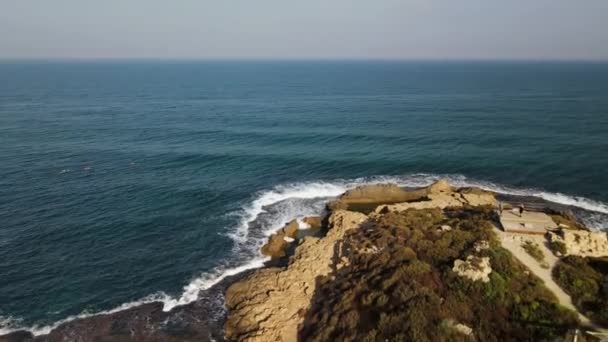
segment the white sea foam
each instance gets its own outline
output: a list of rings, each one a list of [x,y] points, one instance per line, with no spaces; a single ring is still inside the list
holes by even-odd
[[[203,273],[185,286],[180,297],[172,297],[162,292],[148,296],[140,300],[124,304],[111,310],[95,313],[84,313],[66,318],[48,326],[36,326],[29,328],[19,327],[19,320],[0,317],[0,335],[19,329],[27,329],[35,335],[46,334],[62,323],[99,314],[109,314],[147,303],[157,301],[164,302],[163,310],[168,311],[179,305],[184,305],[195,301],[201,292],[220,282],[227,277],[250,269],[262,267],[266,260],[258,252],[266,237],[282,227],[285,223],[294,218],[320,214],[327,200],[339,195],[348,189],[361,185],[384,183],[394,183],[403,187],[420,187],[428,185],[440,178],[447,178],[449,182],[455,186],[474,186],[503,194],[540,197],[545,200],[586,210],[588,215],[583,218],[590,227],[598,229],[608,228],[608,204],[581,197],[572,196],[535,189],[520,189],[485,181],[472,180],[462,175],[440,175],[423,173],[401,176],[382,176],[342,180],[295,183],[277,186],[272,189],[255,194],[252,200],[237,213],[238,218],[236,226],[227,233],[235,242],[234,255],[235,260],[221,266],[210,272]],[[306,226],[302,221],[300,227]]]
[[[13,331],[19,327],[21,323],[21,320],[13,318],[14,317],[9,316],[7,317],[0,315],[0,335],[3,335],[9,333]]]
[[[262,267],[267,260],[266,258],[258,258],[251,261],[246,264],[214,273],[205,273],[192,281],[186,286],[184,287],[184,291],[179,298],[163,298],[163,311],[169,311],[175,307],[180,305],[184,305],[195,301],[198,297],[200,291],[207,289],[218,283],[227,277],[255,268]]]
[[[163,311],[169,311],[176,306],[183,305],[190,303],[197,299],[200,291],[207,289],[218,283],[229,276],[235,275],[250,269],[262,267],[266,259],[260,258],[241,266],[223,270],[217,270],[213,273],[206,273],[192,281],[191,283],[184,287],[184,291],[180,298],[174,298],[162,292],[147,296],[139,300],[122,304],[112,309],[93,313],[85,312],[76,315],[70,316],[49,325],[36,325],[29,327],[25,327],[21,326],[21,320],[10,317],[4,317],[0,316],[0,335],[7,334],[19,330],[25,330],[29,331],[35,336],[48,334],[60,325],[75,320],[99,315],[110,314],[136,307],[145,304],[156,302],[163,302]]]
[[[301,217],[300,219],[298,216],[297,221],[298,225],[298,229],[303,230],[310,229],[311,227],[311,225],[303,221]]]
[[[77,319],[106,314],[111,314],[117,312],[122,311],[148,303],[162,301],[168,297],[161,293],[142,298],[141,300],[125,303],[117,307],[110,310],[102,311],[91,313],[87,312],[83,312],[77,315],[69,316],[50,325],[36,325],[29,327],[24,327],[20,325],[21,319],[17,319],[10,317],[6,318],[0,317],[0,335],[8,334],[17,330],[26,330],[37,336],[40,335],[44,335],[49,333],[60,325]]]
[[[266,211],[266,207],[286,200],[295,198],[304,199],[328,197],[336,196],[345,191],[345,186],[339,183],[317,182],[299,183],[287,185],[280,185],[271,190],[260,192],[252,202],[243,209],[239,223],[234,231],[228,234],[238,243],[243,244],[248,242],[249,228],[250,223],[256,219],[260,214]],[[276,217],[273,226],[266,227],[268,233],[272,233],[281,227],[282,223],[294,218],[294,216],[289,217],[289,210],[283,210],[280,217]],[[296,215],[304,215],[307,213],[296,213]],[[276,224],[280,225],[277,228]]]
[[[454,186],[476,186],[481,188],[499,193],[520,196],[529,196],[541,198],[548,201],[578,208],[593,212],[604,214],[608,214],[608,204],[583,197],[577,196],[573,196],[561,193],[553,193],[538,189],[520,189],[508,186],[497,184],[491,182],[470,180],[463,176],[446,176]]]

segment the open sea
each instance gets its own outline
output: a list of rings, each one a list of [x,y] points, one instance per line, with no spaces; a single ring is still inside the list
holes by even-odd
[[[510,194],[531,195],[572,206],[581,219],[595,229],[608,228],[608,64],[568,62],[281,62],[277,61],[183,62],[133,60],[100,62],[56,61],[0,61],[0,334],[24,327],[42,334],[61,321],[102,312],[109,312],[154,300],[163,300],[166,309],[195,300],[198,293],[228,275],[263,264],[258,250],[267,235],[294,217],[321,213],[326,200],[359,183],[394,182],[404,186],[423,186],[440,177],[447,177],[456,185],[475,185]]]

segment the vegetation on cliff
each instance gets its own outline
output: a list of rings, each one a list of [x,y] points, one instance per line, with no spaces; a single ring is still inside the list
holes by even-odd
[[[522,244],[522,248],[531,256],[536,260],[539,262],[543,262],[545,258],[545,256],[541,249],[539,248],[538,244],[529,240],[527,240]]]
[[[310,308],[299,330],[300,340],[401,341],[406,340],[429,341],[478,339],[486,341],[507,339],[524,340],[551,339],[564,335],[569,328],[577,324],[576,314],[558,305],[554,296],[544,287],[543,283],[512,257],[497,241],[491,227],[492,211],[486,207],[460,209],[429,209],[379,213],[363,228],[349,231],[339,247],[344,255],[349,255],[348,262],[334,273],[319,278]],[[488,282],[472,280],[458,275],[452,269],[456,260],[471,260],[471,268],[476,268],[475,261],[490,258],[491,270]]]
[[[571,255],[561,259],[557,264],[553,271],[553,276],[556,281],[572,298],[574,303],[581,312],[597,323],[603,326],[608,326],[608,257],[600,258],[583,257]]]

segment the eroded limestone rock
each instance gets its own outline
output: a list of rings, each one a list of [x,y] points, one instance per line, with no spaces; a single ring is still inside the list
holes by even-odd
[[[456,321],[452,319],[448,319],[444,321],[447,326],[462,334],[466,336],[471,336],[473,333],[473,329],[464,324],[456,322]]]
[[[475,243],[474,248],[474,250],[478,253],[484,250],[488,250],[490,247],[489,241],[483,240]]]
[[[439,208],[443,209],[449,207],[478,206],[488,205],[492,206],[496,206],[497,202],[493,193],[491,192],[476,188],[463,188],[455,190],[444,180],[440,180],[425,189],[426,194],[424,200],[384,205],[379,206],[375,211],[376,213],[390,211],[403,211],[409,209],[422,209]]]
[[[452,270],[460,276],[475,281],[490,282],[489,275],[492,271],[489,257],[480,257],[469,255],[466,260],[458,259],[454,261],[454,265]]]
[[[302,222],[307,225],[311,229],[317,229],[321,228],[322,222],[322,218],[318,216],[310,216],[302,219]]]
[[[414,200],[418,199],[426,195],[426,191],[407,191],[394,184],[376,184],[374,185],[370,185],[360,186],[347,191],[339,197],[339,200],[346,204],[355,203],[375,203],[380,202],[391,203]]]
[[[336,200],[329,203],[327,207],[331,210],[349,209],[351,207],[355,207],[363,205],[371,205],[373,210],[376,205],[421,201],[425,200],[429,194],[437,194],[450,192],[451,188],[446,180],[440,180],[427,187],[415,190],[406,190],[395,184],[381,184],[363,185],[347,191]]]
[[[234,341],[297,341],[298,326],[303,320],[303,316],[308,309],[316,286],[317,277],[327,275],[336,267],[334,257],[340,260],[340,256],[335,256],[334,248],[348,230],[359,227],[368,218],[364,214],[340,210],[333,212],[329,219],[329,229],[326,236],[321,238],[306,236],[297,247],[287,268],[266,268],[257,271],[247,278],[234,284],[227,290],[225,298],[226,306],[230,311],[225,324],[225,333],[227,338]]]
[[[262,254],[269,256],[274,259],[275,258],[280,258],[285,256],[285,250],[288,244],[293,241],[297,234],[299,227],[299,223],[295,219],[287,223],[285,227],[281,229],[276,233],[271,235],[267,244],[264,245],[261,250]]]
[[[608,256],[608,236],[606,232],[592,232],[580,230],[569,230],[565,229],[557,233],[549,233],[549,239],[553,242],[561,242],[565,245],[568,255],[575,255],[585,257],[597,257]]]

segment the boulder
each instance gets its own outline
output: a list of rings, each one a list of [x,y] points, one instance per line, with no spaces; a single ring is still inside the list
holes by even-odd
[[[425,192],[425,196],[420,200],[394,204],[380,205],[375,209],[375,213],[394,211],[403,211],[409,209],[423,209],[438,208],[443,209],[449,207],[478,206],[496,206],[497,202],[494,193],[476,188],[466,188],[456,189],[452,188],[446,180],[440,180],[421,190]]]
[[[427,195],[430,194],[451,193],[452,192],[452,188],[447,180],[443,179],[440,179],[432,184],[426,188],[426,191]]]
[[[347,210],[348,208],[348,203],[344,202],[339,199],[332,201],[327,204],[327,209],[330,211]]]
[[[299,224],[297,220],[295,219],[287,223],[285,227],[280,230],[279,232],[281,232],[285,235],[292,238],[295,237],[299,228]]]
[[[482,205],[487,203],[496,204],[492,193],[481,190],[478,192],[467,192],[466,198],[459,195],[458,198],[453,198],[454,190],[446,179],[441,179],[426,187],[414,190],[406,190],[395,184],[383,184],[363,185],[347,191],[337,199],[328,204],[328,210],[334,210],[349,209],[353,206],[356,210],[357,205],[367,205],[372,206],[371,211],[378,206],[383,204],[412,203],[414,208],[420,209],[441,206],[442,207],[466,204],[470,201],[474,203],[473,205]],[[435,197],[435,203],[419,204],[420,208],[415,204],[427,202]]]
[[[467,336],[471,336],[473,333],[473,329],[464,324],[460,323],[458,323],[454,320],[452,319],[448,319],[444,321],[446,325],[457,332]]]
[[[322,220],[321,217],[317,216],[309,216],[311,217],[306,217],[301,220],[306,224],[312,229],[317,229],[321,228],[322,224]]]
[[[480,257],[469,255],[466,260],[458,259],[454,261],[454,265],[452,270],[460,276],[471,280],[472,281],[481,281],[485,283],[490,282],[489,275],[492,271],[489,257]]]
[[[276,233],[271,235],[267,243],[262,247],[261,251],[263,255],[269,256],[273,259],[280,258],[286,256],[285,250],[289,243],[293,241],[298,233],[299,225],[298,221],[294,219],[288,223],[281,229]]]
[[[483,240],[476,242],[474,245],[474,250],[478,253],[482,251],[487,250],[491,247],[490,246],[489,242],[485,240]]]
[[[462,334],[467,336],[471,336],[473,332],[473,329],[461,323],[459,323],[454,326],[454,328],[455,330]]]
[[[268,242],[262,247],[261,252],[264,255],[269,256],[273,259],[284,257],[286,255],[285,251],[287,244],[285,240],[286,235],[277,233],[270,236]]]
[[[354,203],[393,203],[402,202],[419,199],[425,195],[425,192],[417,191],[407,191],[394,184],[377,184],[373,185],[366,185],[357,187],[347,191],[339,197],[340,201],[347,204]]]
[[[608,256],[608,236],[606,232],[591,232],[589,231],[564,229],[556,233],[552,232],[548,233],[551,242],[560,242],[564,244],[568,255],[575,255],[583,257],[601,257]]]
[[[496,201],[494,193],[480,189],[476,188],[465,188],[457,190],[467,205],[472,206],[479,206],[488,205],[497,206],[497,201]]]

